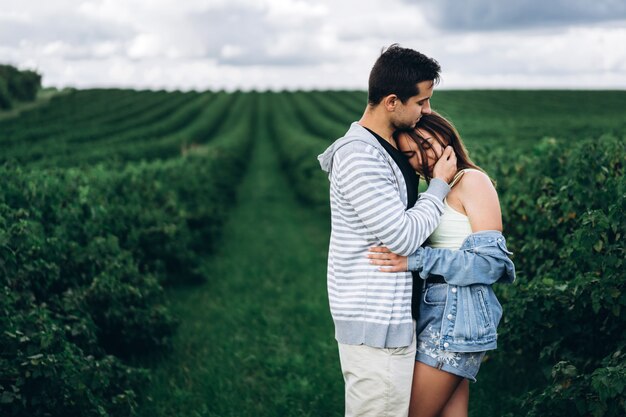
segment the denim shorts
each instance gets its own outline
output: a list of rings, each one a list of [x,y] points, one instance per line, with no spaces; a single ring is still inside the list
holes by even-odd
[[[416,328],[417,336],[417,347],[416,360],[429,366],[466,378],[472,382],[476,382],[476,376],[486,352],[453,352],[440,349],[441,328],[447,296],[448,284],[442,283],[430,283],[426,282],[424,288],[420,305],[420,313]]]

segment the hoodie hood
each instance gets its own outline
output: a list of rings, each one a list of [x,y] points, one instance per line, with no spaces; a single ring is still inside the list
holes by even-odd
[[[353,122],[345,135],[334,142],[321,154],[317,157],[322,170],[328,173],[330,177],[333,158],[336,152],[342,147],[350,143],[357,141],[361,141],[376,147],[384,151],[381,146],[372,134],[362,126],[356,122]]]

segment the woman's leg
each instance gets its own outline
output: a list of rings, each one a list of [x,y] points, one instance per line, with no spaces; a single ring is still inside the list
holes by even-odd
[[[410,417],[435,417],[440,414],[464,378],[432,367],[416,361],[414,371],[409,414]]]
[[[440,414],[440,417],[468,417],[469,392],[469,380],[464,379],[458,386]]]

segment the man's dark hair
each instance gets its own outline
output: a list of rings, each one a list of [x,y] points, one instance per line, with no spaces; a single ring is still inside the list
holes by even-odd
[[[417,84],[421,82],[431,80],[436,84],[439,80],[441,68],[437,61],[411,49],[401,47],[397,44],[393,44],[384,49],[371,70],[369,79],[368,98],[369,105],[378,105],[386,95],[395,94],[404,104],[409,97],[419,94]]]

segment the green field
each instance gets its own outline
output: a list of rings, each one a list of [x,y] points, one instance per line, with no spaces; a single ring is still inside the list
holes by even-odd
[[[362,113],[367,97],[363,91],[267,92],[178,92],[97,89],[66,91],[19,112],[0,114],[0,383],[0,416],[343,416],[343,385],[326,294],[326,257],[329,236],[328,183],[315,158]],[[507,237],[519,275],[515,285],[496,289],[504,307],[498,350],[489,354],[471,391],[471,416],[620,416],[626,414],[626,280],[623,272],[626,199],[626,91],[436,91],[431,106],[454,121],[476,162],[497,181]]]

